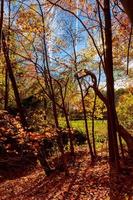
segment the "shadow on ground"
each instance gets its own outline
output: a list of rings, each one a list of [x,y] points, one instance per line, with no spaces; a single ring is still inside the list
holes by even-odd
[[[3,158],[0,158],[0,183],[6,180],[12,180],[17,178],[21,178],[23,176],[30,174],[35,167],[37,163],[36,158],[32,156],[28,155],[19,156],[15,155],[10,155]]]
[[[107,158],[98,159],[92,166],[88,158],[88,154],[84,152],[79,152],[76,157],[75,166],[69,165],[69,170],[70,174],[66,177],[63,172],[54,172],[50,177],[46,177],[42,169],[38,168],[33,172],[27,176],[15,180],[11,182],[5,181],[0,188],[0,195],[4,194],[3,195],[4,199],[13,199],[40,200],[110,200],[133,200],[133,189],[132,191],[133,183],[133,179],[132,166],[127,166],[131,169],[129,174],[125,169],[125,174],[121,174],[117,179],[113,171],[109,170],[109,166],[107,162]]]
[[[110,200],[133,200],[133,163],[129,160],[126,161],[124,169],[123,167],[120,174],[116,174],[113,169],[114,168],[110,168]]]
[[[93,167],[90,162],[85,153],[81,152],[78,156],[74,167],[69,167],[70,175],[66,177],[63,173],[54,173],[49,177],[41,177],[41,179],[36,180],[36,182],[31,186],[25,190],[20,193],[20,197],[24,196],[27,199],[34,199],[59,200],[57,199],[64,200],[70,200],[70,199],[74,200],[81,199],[85,200],[98,199],[107,199],[107,198],[109,194],[109,187],[110,185],[108,173],[108,166],[107,161],[103,159],[102,161],[97,161]]]

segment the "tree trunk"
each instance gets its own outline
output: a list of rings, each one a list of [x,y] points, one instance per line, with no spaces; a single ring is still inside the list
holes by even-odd
[[[78,83],[80,88],[81,98],[83,111],[85,126],[86,133],[87,139],[87,140],[90,152],[92,162],[93,162],[95,157],[93,152],[90,140],[88,128],[87,117],[85,105],[83,92],[81,84],[79,79],[78,78]]]
[[[132,24],[133,24],[133,1],[131,0],[121,0],[121,2],[125,10],[125,11],[127,14]]]
[[[44,150],[42,146],[41,146],[40,150],[37,156],[39,161],[40,161],[40,163],[44,170],[47,176],[51,175],[52,171],[46,159],[45,152],[45,148]]]
[[[96,150],[95,137],[95,122],[94,115],[96,106],[96,102],[97,96],[95,92],[94,102],[92,114],[91,119],[92,117],[92,137],[93,145],[94,155],[96,156],[97,155]]]
[[[8,71],[6,67],[5,70],[5,96],[4,109],[7,110],[8,106],[8,100],[9,94],[8,96],[9,92],[9,84],[8,75]]]
[[[124,140],[124,142],[125,140],[128,148],[129,157],[132,158],[133,158],[133,138],[128,132],[122,125],[117,124],[117,130],[120,135]]]
[[[8,70],[6,66],[5,71],[5,104],[4,107],[6,111],[8,107],[9,90],[9,81]],[[9,14],[8,15],[8,33],[7,42],[8,46],[9,58],[10,56],[10,50],[9,52],[10,46],[10,31],[11,17],[11,1],[9,0],[8,5]]]
[[[123,126],[119,124],[119,122],[116,111],[115,109],[115,116],[116,128],[119,135],[123,138],[127,145],[128,149],[129,156],[133,157],[133,137]],[[97,95],[103,102],[106,106],[107,108],[107,98],[102,94],[98,88],[97,83],[97,79],[94,73],[91,72],[87,70],[84,70],[84,73],[81,74],[83,74],[82,76],[78,76],[78,74],[74,75],[79,79],[80,79],[86,76],[90,76],[92,80],[93,84],[92,86],[91,86]]]
[[[74,156],[74,150],[73,139],[71,130],[70,123],[68,118],[68,114],[66,108],[64,99],[61,86],[60,84],[60,90],[62,102],[64,114],[65,116],[67,126],[69,134],[70,145],[71,155]]]
[[[4,0],[1,0],[1,4],[0,7],[1,5],[0,9],[1,7],[0,18],[0,50],[1,52],[2,44],[2,32],[3,24],[3,20],[4,6]]]
[[[21,103],[19,95],[19,93],[15,78],[13,73],[12,66],[9,56],[9,52],[6,42],[5,37],[3,32],[2,31],[2,35],[3,51],[6,63],[6,65],[9,75],[9,77],[11,81],[14,93],[17,106],[17,107],[19,111],[21,122],[23,127],[26,128],[27,126],[27,124],[24,114]]]
[[[129,156],[133,157],[133,138],[123,126],[119,124],[118,117],[117,118],[117,113],[115,113],[116,128],[119,135],[123,138],[127,145],[128,149]],[[107,101],[106,97],[104,97],[100,91],[99,92],[98,88],[94,88],[93,86],[93,88],[97,94],[99,98],[103,101],[106,106],[107,106]]]
[[[118,147],[116,123],[115,120],[116,120],[115,113],[116,113],[115,108],[115,103],[114,86],[113,69],[113,65],[112,46],[112,30],[111,23],[110,4],[110,0],[104,0],[104,6],[105,24],[105,44],[106,48],[105,53],[105,68],[107,87],[107,103],[108,125],[108,129],[109,147],[109,157],[110,163],[112,163],[113,164],[115,168],[119,169],[119,152]]]
[[[37,0],[41,15],[42,20],[43,32],[43,56],[44,66],[46,67],[44,71],[45,71],[45,77],[46,85],[48,85],[49,92],[49,96],[51,96],[52,105],[52,109],[54,117],[55,122],[55,126],[57,134],[61,134],[60,133],[59,128],[58,117],[56,105],[55,95],[54,90],[53,83],[50,70],[49,65],[49,61],[47,47],[46,35],[45,26],[45,19],[44,12],[43,12],[41,4],[39,0]],[[64,154],[64,149],[61,139],[60,135],[59,136],[57,141],[59,149],[61,153],[62,161],[64,170],[66,174],[68,174],[68,170],[66,164],[66,162]]]

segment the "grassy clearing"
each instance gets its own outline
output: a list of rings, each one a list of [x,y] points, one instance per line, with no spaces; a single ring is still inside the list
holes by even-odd
[[[105,120],[95,120],[95,135],[96,147],[99,149],[104,145],[102,144],[106,144],[107,134],[107,121]],[[72,120],[71,122],[70,120],[71,126],[72,128],[76,128],[75,129],[80,131],[84,133],[82,134],[85,134],[85,127],[84,120]],[[91,141],[92,139],[92,125],[91,120],[88,120],[88,125],[90,136]],[[59,123],[60,121],[60,126],[64,128],[66,125],[65,120],[62,118],[60,118]]]
[[[105,120],[96,120],[95,123],[95,135],[98,135],[103,136],[107,135],[107,121]],[[71,127],[83,132],[84,134],[85,132],[85,127],[84,120],[74,120],[69,123],[71,123]],[[60,121],[59,119],[60,125],[61,127],[65,127],[66,125],[65,120],[61,118]],[[89,131],[91,134],[91,129],[92,125],[91,124],[91,120],[88,120],[88,125]]]

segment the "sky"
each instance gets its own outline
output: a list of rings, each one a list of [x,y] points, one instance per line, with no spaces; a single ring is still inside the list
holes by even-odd
[[[83,28],[80,22],[71,15],[58,9],[55,10],[54,6],[51,10],[51,13],[55,13],[55,17],[54,18],[51,22],[51,28],[53,31],[53,32],[49,41],[48,42],[48,46],[49,46],[48,50],[51,58],[53,56],[52,47],[54,44],[54,40],[56,34],[57,37],[61,37],[63,39],[66,33],[67,27],[63,26],[63,28],[61,28],[61,25],[66,21],[72,24],[72,27],[76,34],[78,34],[78,30],[79,31]],[[81,39],[79,43],[78,39],[76,42],[76,48],[77,52],[82,51],[82,49],[84,49],[89,45],[88,40],[88,33],[87,35],[86,31],[82,31],[80,34]],[[116,88],[123,87],[126,85],[126,78],[122,79],[124,80],[118,80],[115,82],[115,86]],[[12,7],[12,11],[15,13],[21,4],[17,3]],[[71,47],[66,49],[70,55],[73,53],[73,49]],[[65,53],[60,51],[59,56],[57,52],[57,54],[56,56],[64,57],[65,55]],[[104,85],[105,83],[105,76],[102,76],[101,81],[102,82],[101,85]],[[7,4],[5,4],[5,14],[8,13]],[[77,9],[77,16],[79,16],[82,20],[82,16],[81,16],[79,11]],[[32,1],[23,1],[27,4],[31,2],[37,2],[34,0]],[[79,0],[77,0],[77,4],[76,6],[78,7]]]

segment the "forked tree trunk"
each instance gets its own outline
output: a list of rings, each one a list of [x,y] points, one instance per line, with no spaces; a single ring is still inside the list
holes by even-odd
[[[133,137],[119,122],[116,111],[115,109],[115,115],[116,129],[118,133],[123,139],[126,142],[128,149],[129,156],[133,158]],[[97,95],[102,101],[106,106],[107,108],[107,98],[102,94],[98,88],[97,82],[97,78],[96,78],[95,74],[87,70],[84,70],[84,72],[80,73],[80,71],[76,74],[74,75],[79,79],[80,79],[86,76],[90,76],[92,80],[93,84],[92,86],[91,84],[91,86]]]
[[[65,118],[67,127],[68,129],[70,143],[70,147],[71,155],[74,156],[74,151],[73,138],[70,124],[68,116],[68,113],[66,107],[64,98],[62,89],[62,85],[61,84],[58,80],[54,79],[57,83],[59,87],[60,91],[61,98],[62,102],[62,110],[64,113]]]
[[[61,162],[62,170],[64,170],[67,176],[69,173],[67,167],[65,156],[64,147],[62,142],[62,138],[60,134],[59,126],[58,117],[56,105],[55,98],[55,96],[53,88],[52,80],[51,78],[50,86],[52,90],[52,97],[51,95],[52,102],[52,106],[53,112],[55,123],[56,131],[58,136],[57,138],[57,142],[59,150],[61,153]],[[51,76],[50,73],[49,76]]]
[[[87,140],[88,145],[90,153],[92,163],[94,161],[95,157],[92,147],[90,139],[89,131],[88,129],[87,116],[85,104],[83,91],[81,82],[80,81],[76,76],[78,84],[80,90],[81,100],[83,112],[84,118],[85,128]],[[75,42],[72,36],[73,45],[74,61],[74,66],[76,71],[78,71],[77,62],[77,57],[75,45]]]
[[[54,90],[53,83],[50,70],[49,65],[49,61],[47,47],[46,35],[45,24],[45,19],[44,12],[43,12],[41,4],[39,0],[37,0],[41,15],[42,20],[43,34],[43,49],[44,47],[43,52],[44,50],[43,54],[44,62],[45,68],[46,66],[45,73],[48,73],[44,75],[46,76],[45,77],[46,85],[48,85],[49,91],[49,96],[51,96],[52,105],[52,109],[54,117],[56,131],[57,135],[59,135],[58,139],[57,140],[58,145],[59,149],[59,150],[61,153],[62,163],[62,167],[63,167],[66,174],[68,174],[68,171],[65,158],[64,153],[64,149],[60,135],[58,119],[58,115],[57,111],[55,95]]]
[[[119,122],[116,111],[115,110],[115,114],[116,128],[118,133],[123,139],[126,143],[128,148],[128,152],[130,157],[133,157],[133,138],[130,134],[123,126],[119,124]],[[103,101],[103,102],[107,107],[107,101],[106,97],[104,97],[102,93],[97,89],[99,88],[94,87],[93,88],[97,94],[99,98]]]

